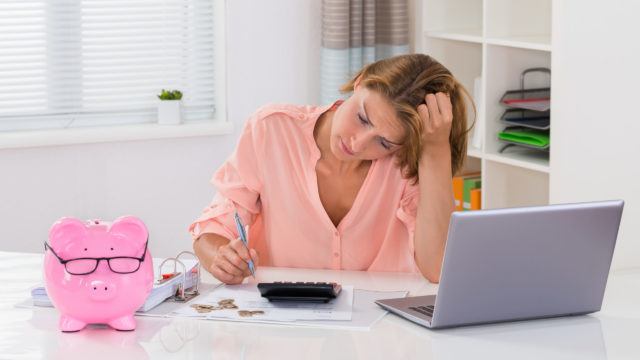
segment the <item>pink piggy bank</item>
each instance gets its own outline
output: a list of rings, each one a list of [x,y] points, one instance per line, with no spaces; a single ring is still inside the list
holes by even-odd
[[[117,219],[112,223],[96,220],[84,222],[74,218],[63,218],[54,223],[49,232],[49,241],[45,244],[44,275],[46,291],[53,304],[60,311],[59,329],[65,332],[81,331],[87,324],[107,324],[116,330],[134,330],[136,326],[133,314],[145,301],[153,287],[153,267],[152,260],[148,247],[148,232],[143,222],[136,217],[126,216]]]

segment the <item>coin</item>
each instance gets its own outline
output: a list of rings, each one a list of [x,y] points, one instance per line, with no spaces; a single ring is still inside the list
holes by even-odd
[[[259,310],[255,311],[245,310],[239,310],[238,313],[241,317],[251,317],[255,315],[263,315],[264,313],[264,311]]]
[[[212,311],[212,310],[216,310],[216,307],[215,307],[211,305],[199,304],[191,304],[193,305],[189,305],[193,308],[199,313],[208,313]]]

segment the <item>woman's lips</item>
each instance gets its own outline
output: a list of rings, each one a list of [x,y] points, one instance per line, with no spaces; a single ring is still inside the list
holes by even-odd
[[[342,150],[347,154],[351,156],[355,155],[354,152],[351,151],[341,139],[340,142]]]

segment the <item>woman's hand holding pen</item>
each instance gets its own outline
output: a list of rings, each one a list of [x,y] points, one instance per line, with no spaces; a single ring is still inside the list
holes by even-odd
[[[231,241],[217,234],[208,233],[203,235],[194,242],[194,249],[204,268],[208,270],[211,274],[219,280],[227,284],[241,284],[245,277],[252,275],[248,266],[249,260],[253,260],[255,266],[257,266],[259,258],[257,252],[253,249],[248,250],[239,237]]]
[[[240,238],[236,238],[225,245],[222,245],[214,252],[209,270],[217,279],[227,284],[240,284],[246,276],[251,276],[248,263],[251,259],[256,265],[258,261],[258,253],[253,249],[248,250],[246,246],[242,242]]]

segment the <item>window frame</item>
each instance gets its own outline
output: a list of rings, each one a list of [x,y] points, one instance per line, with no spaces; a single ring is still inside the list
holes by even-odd
[[[214,11],[217,15],[215,25],[215,43],[220,45],[220,50],[214,52],[214,66],[216,70],[215,93],[215,107],[216,111],[214,117],[205,121],[183,123],[175,125],[162,125],[155,123],[131,124],[117,124],[105,126],[98,125],[67,128],[48,128],[28,130],[0,131],[0,149],[24,148],[33,147],[68,145],[142,140],[205,136],[224,135],[232,134],[234,130],[233,123],[229,121],[227,114],[227,100],[226,57],[227,51],[226,20],[226,0],[213,0]]]

